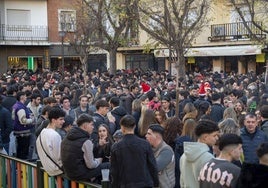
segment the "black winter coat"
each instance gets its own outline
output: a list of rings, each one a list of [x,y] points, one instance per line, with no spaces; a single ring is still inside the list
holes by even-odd
[[[121,129],[120,128],[120,121],[123,116],[127,115],[126,109],[124,109],[124,107],[119,106],[115,108],[111,111],[111,113],[115,118],[116,131],[117,130]]]
[[[220,104],[214,103],[216,104],[212,104],[211,106],[210,119],[217,123],[221,121],[223,119],[223,115],[225,108]]]
[[[2,141],[3,144],[9,143],[10,142],[10,138],[9,136],[10,134],[13,130],[13,123],[11,117],[11,113],[8,111],[9,110],[0,105],[0,130],[1,134],[0,137],[1,135],[0,145]]]
[[[140,138],[133,134],[127,134],[119,142],[114,144],[112,148],[111,157],[111,166],[112,184],[112,188],[131,188],[158,187],[159,184],[157,167],[153,152],[149,143],[145,140]]]
[[[89,180],[88,174],[90,174],[90,170],[86,165],[85,161],[83,157],[84,154],[82,150],[82,145],[83,147],[84,142],[90,138],[90,135],[85,131],[78,127],[73,127],[71,130],[63,140],[61,144],[61,156],[65,174],[71,179],[74,180]]]
[[[263,165],[259,164],[255,164],[243,163],[243,166],[242,166],[238,184],[238,188],[263,188],[267,187],[268,183],[268,166]]]

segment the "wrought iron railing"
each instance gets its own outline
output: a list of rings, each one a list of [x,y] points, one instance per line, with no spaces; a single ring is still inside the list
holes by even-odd
[[[266,34],[261,31],[263,30],[261,30],[254,25],[253,22],[246,22],[247,27],[249,27],[252,34],[249,31],[246,27],[243,22],[238,22],[236,23],[229,23],[221,24],[211,25],[211,36],[207,38],[209,39],[207,40],[214,41],[221,41],[240,40],[250,40],[255,37],[255,38],[264,39],[266,38]],[[257,23],[260,25],[262,25],[261,21]]]
[[[4,24],[0,25],[0,42],[1,40],[4,41],[48,41],[48,28],[47,26],[27,25],[7,25]]]

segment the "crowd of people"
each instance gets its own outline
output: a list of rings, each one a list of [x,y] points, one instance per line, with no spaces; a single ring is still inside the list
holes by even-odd
[[[117,70],[115,74],[99,71],[91,72],[84,76],[81,70],[66,71],[62,73],[55,71],[45,70],[36,72],[25,70],[13,70],[0,75],[0,132],[0,153],[31,161],[39,159],[50,176],[56,176],[64,173],[69,179],[101,183],[101,169],[110,169],[111,187],[152,187],[171,188],[188,187],[192,188],[225,187],[264,187],[267,182],[268,172],[268,91],[264,81],[265,74],[257,75],[253,72],[239,75],[232,72],[228,74],[223,72],[192,72],[187,74],[185,78],[177,79],[167,71],[143,71],[139,69],[133,70]]]

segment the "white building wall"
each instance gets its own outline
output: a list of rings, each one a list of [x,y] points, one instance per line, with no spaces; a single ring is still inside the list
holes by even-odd
[[[30,14],[31,25],[39,25],[46,26],[48,25],[47,14],[47,1],[39,1],[27,0],[23,1],[17,0],[7,0],[4,2],[5,6],[5,13],[3,14],[7,15],[7,9],[29,10],[30,10],[31,13]],[[7,18],[5,15],[5,23],[7,23]],[[2,2],[3,1],[0,1],[0,6]],[[3,22],[2,24],[4,24]]]
[[[4,12],[5,8],[4,5],[4,1],[0,0],[0,24],[3,24],[5,19],[5,13],[4,15],[5,10]]]

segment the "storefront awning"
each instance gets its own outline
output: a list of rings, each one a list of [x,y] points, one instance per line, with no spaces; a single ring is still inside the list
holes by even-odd
[[[260,45],[245,45],[241,46],[228,46],[210,47],[190,48],[187,51],[185,56],[188,57],[208,56],[233,56],[252,55],[261,54],[261,50],[264,48]],[[158,50],[154,50],[156,51],[154,53],[156,57],[169,57],[169,50],[167,49],[162,49]]]

